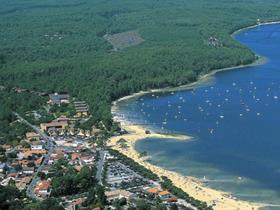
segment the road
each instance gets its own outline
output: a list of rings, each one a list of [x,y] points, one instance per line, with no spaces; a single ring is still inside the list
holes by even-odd
[[[14,112],[12,113],[23,123],[30,127],[45,140],[46,144],[46,149],[48,152],[48,153],[44,155],[44,159],[42,163],[38,168],[34,174],[32,179],[31,182],[27,188],[26,193],[26,194],[28,197],[36,199],[37,198],[34,193],[33,188],[34,190],[36,183],[41,179],[38,177],[38,173],[42,171],[43,167],[43,166],[47,165],[48,162],[50,157],[53,152],[54,148],[54,140],[39,129],[38,127],[31,124],[19,115],[18,113]]]
[[[100,157],[98,162],[97,165],[97,170],[96,179],[97,179],[99,184],[102,184],[102,174],[104,166],[105,159],[106,157],[107,151],[101,150],[99,152],[99,157]]]

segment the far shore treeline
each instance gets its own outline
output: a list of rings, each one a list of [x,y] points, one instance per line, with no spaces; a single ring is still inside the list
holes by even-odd
[[[200,75],[205,74],[215,69],[252,63],[256,58],[255,54],[234,40],[230,35],[236,30],[247,26],[256,24],[259,18],[261,22],[280,20],[280,2],[273,0],[245,0],[241,1],[231,0],[222,1],[218,0],[143,0],[139,1],[117,0],[112,1],[96,0],[47,0],[31,0],[23,2],[19,0],[1,2],[0,15],[0,115],[0,140],[7,137],[12,140],[12,137],[24,133],[24,128],[18,127],[15,132],[10,130],[10,123],[14,121],[12,111],[24,112],[34,110],[47,100],[33,93],[17,94],[11,89],[18,87],[47,93],[58,92],[66,92],[73,96],[85,101],[89,104],[92,117],[87,123],[81,126],[88,127],[103,121],[107,128],[112,128],[111,102],[119,98],[143,90],[186,84],[197,80]],[[110,43],[103,38],[105,34],[111,35],[127,31],[136,31],[144,41],[139,45],[119,50],[114,50]]]

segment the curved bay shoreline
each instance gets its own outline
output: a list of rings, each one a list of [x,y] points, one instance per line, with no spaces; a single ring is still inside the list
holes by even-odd
[[[159,177],[164,176],[168,177],[172,181],[175,186],[180,188],[194,198],[208,203],[209,206],[214,204],[213,208],[216,210],[247,210],[258,209],[265,206],[264,205],[245,201],[239,200],[235,198],[229,193],[213,189],[205,186],[197,179],[193,177],[188,176],[184,176],[180,174],[163,168],[152,164],[146,161],[145,157],[141,158],[139,153],[136,151],[135,146],[136,142],[148,138],[170,139],[182,141],[189,141],[192,137],[180,135],[176,135],[162,134],[156,133],[146,134],[146,130],[142,127],[137,125],[132,125],[126,124],[124,121],[120,123],[122,128],[128,131],[128,134],[120,136],[111,137],[107,145],[118,151],[137,162],[158,175]],[[116,143],[122,138],[126,140],[128,148],[123,148]]]
[[[161,134],[153,132],[150,134],[146,134],[146,128],[138,125],[132,125],[126,121],[117,119],[121,124],[122,129],[128,130],[128,134],[117,137],[112,137],[108,145],[122,153],[160,176],[167,176],[174,184],[174,185],[180,188],[196,199],[207,202],[210,205],[215,204],[214,209],[217,210],[231,210],[237,209],[246,210],[259,209],[270,205],[250,202],[236,199],[229,193],[207,187],[196,178],[188,176],[184,176],[178,173],[171,171],[165,169],[147,162],[145,159],[139,157],[139,153],[135,150],[135,143],[140,140],[147,138],[173,139],[176,140],[191,140],[192,137],[189,136]],[[167,92],[192,89],[203,83],[213,77],[216,73],[224,71],[239,69],[264,64],[267,62],[267,58],[259,56],[253,63],[247,65],[243,65],[214,70],[207,74],[203,75],[195,82],[185,85],[173,88],[171,87],[146,91],[141,91],[128,96],[123,97],[114,102],[111,110],[113,115],[118,111],[118,103],[124,101],[137,98],[146,94],[160,92]],[[235,31],[231,36],[233,37],[237,34],[244,31],[261,25],[280,24],[280,20],[276,22],[270,22],[249,26]],[[115,143],[121,138],[127,139],[128,148],[124,149],[120,147]]]

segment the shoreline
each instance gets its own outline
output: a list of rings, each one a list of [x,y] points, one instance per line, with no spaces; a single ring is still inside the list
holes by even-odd
[[[117,136],[111,137],[107,145],[108,146],[120,152],[138,163],[148,169],[157,174],[159,177],[164,176],[168,177],[173,183],[176,186],[180,188],[194,198],[205,202],[209,205],[213,205],[214,210],[235,210],[239,209],[246,210],[259,209],[264,206],[264,205],[241,200],[234,198],[230,193],[210,188],[206,186],[198,179],[194,177],[182,175],[176,172],[171,171],[147,162],[145,157],[140,157],[140,154],[136,151],[135,146],[137,142],[147,138],[159,138],[163,140],[170,139],[177,141],[191,141],[193,137],[181,135],[176,135],[162,134],[156,133],[146,134],[146,130],[142,127],[137,125],[132,125],[126,124],[123,120],[122,124],[122,128],[128,131],[128,134]],[[122,148],[117,142],[121,139],[126,139],[127,148]]]
[[[209,78],[220,72],[234,70],[249,67],[251,67],[264,64],[268,62],[268,59],[265,57],[260,55],[256,55],[257,59],[252,62],[252,63],[244,65],[241,65],[229,67],[218,69],[213,70],[210,72],[206,74],[200,76],[197,81],[187,84],[175,87],[169,87],[153,89],[148,90],[144,91],[140,91],[136,93],[133,93],[127,96],[122,97],[117,100],[112,102],[113,106],[117,105],[117,103],[142,96],[143,95],[151,93],[163,92],[167,92],[181,90],[186,90],[191,89],[201,82],[205,79]],[[255,28],[259,26],[270,25],[276,24],[280,24],[280,21],[274,21],[270,22],[266,22],[253,25],[242,28],[237,30],[233,32],[230,36],[234,38],[236,35],[246,30]]]
[[[113,113],[117,111],[118,109],[118,103],[121,102],[137,98],[144,95],[152,93],[169,92],[177,91],[182,90],[189,90],[193,89],[199,85],[199,84],[208,80],[212,78],[216,74],[221,72],[235,70],[245,68],[252,67],[264,64],[268,62],[268,60],[266,57],[257,55],[257,59],[253,62],[249,64],[245,65],[241,65],[219,69],[213,70],[210,72],[206,74],[200,76],[197,81],[187,84],[175,87],[169,87],[154,89],[152,89],[144,91],[140,91],[127,96],[122,97],[117,100],[112,102],[111,112]]]
[[[180,188],[194,198],[208,203],[209,205],[214,204],[216,205],[212,207],[216,210],[231,210],[240,209],[245,210],[260,209],[268,205],[243,200],[239,200],[233,197],[229,192],[225,192],[220,190],[216,190],[206,186],[194,177],[184,176],[178,173],[171,171],[165,169],[147,162],[146,162],[144,158],[140,158],[138,153],[135,148],[136,142],[147,138],[156,138],[180,140],[176,136],[172,138],[172,136],[167,134],[166,135],[157,133],[145,134],[145,128],[137,125],[129,125],[123,119],[121,122],[121,128],[128,131],[128,134],[117,137],[111,137],[108,145],[122,153],[160,176],[166,176],[172,181],[174,185]],[[120,98],[112,103],[111,111],[113,115],[118,111],[118,103],[124,101],[137,98],[146,94],[161,92],[168,92],[182,90],[189,90],[195,88],[201,83],[213,78],[216,73],[250,67],[264,64],[269,60],[265,57],[257,55],[257,59],[253,62],[249,64],[236,66],[213,70],[209,73],[200,76],[196,82],[176,87],[169,87],[142,91]],[[234,38],[237,34],[249,29],[264,25],[280,24],[280,21],[275,21],[273,22],[262,23],[239,29],[230,35]],[[121,138],[127,139],[128,149],[122,149],[115,143]],[[184,136],[186,140],[191,140],[192,136]]]
[[[255,28],[259,26],[271,25],[276,24],[280,24],[280,21],[272,21],[270,22],[265,22],[257,24],[256,24],[249,26],[248,26],[244,28],[239,29],[233,32],[231,35],[233,37],[239,33],[240,33],[249,29],[251,29]]]

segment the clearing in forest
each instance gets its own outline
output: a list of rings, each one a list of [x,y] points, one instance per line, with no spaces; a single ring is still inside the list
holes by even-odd
[[[139,34],[137,31],[126,31],[128,32],[124,32],[111,35],[107,34],[104,37],[106,40],[112,44],[115,50],[122,49],[129,47],[138,45],[144,41],[144,40]]]

